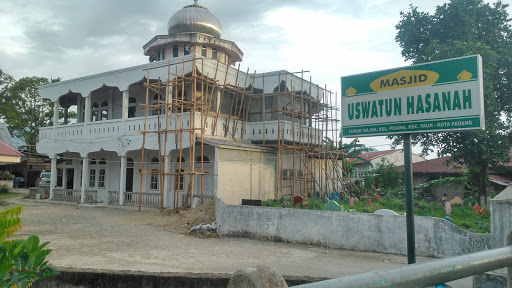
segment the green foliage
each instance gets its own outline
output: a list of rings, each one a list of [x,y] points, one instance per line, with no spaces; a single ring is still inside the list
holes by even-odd
[[[479,196],[486,196],[489,166],[499,166],[499,163],[508,163],[510,159],[508,152],[511,144],[512,104],[512,31],[507,10],[508,5],[500,1],[491,5],[480,0],[451,0],[450,2],[437,7],[434,14],[418,11],[417,7],[411,6],[409,12],[401,12],[401,20],[396,26],[398,31],[395,39],[402,49],[403,57],[416,63],[422,63],[469,55],[480,54],[483,60],[485,116],[486,129],[481,131],[458,133],[432,133],[416,135],[413,139],[413,144],[421,144],[424,154],[431,153],[435,147],[440,155],[451,155],[451,160],[468,168],[470,175],[470,186],[478,188]],[[395,138],[395,144],[399,143],[401,139]]]
[[[353,171],[352,167],[355,162],[360,161],[364,163],[371,164],[368,160],[360,156],[360,154],[368,152],[372,149],[367,147],[363,144],[359,144],[359,139],[357,138],[353,140],[349,143],[343,143],[341,139],[341,131],[340,133],[340,140],[337,146],[338,147],[334,147],[333,141],[327,137],[328,146],[336,150],[343,151],[342,155],[343,157],[342,161],[342,165],[345,175],[352,175]],[[356,161],[348,161],[348,159],[352,159]]]
[[[16,206],[0,212],[0,287],[30,287],[34,281],[53,276],[59,273],[55,268],[48,267],[48,261],[45,261],[46,256],[52,251],[49,249],[44,249],[49,242],[41,243],[38,237],[34,235],[29,236],[26,240],[21,239],[6,241],[6,237],[11,237],[23,227],[19,216],[23,210],[23,206]]]
[[[19,216],[23,209],[22,205],[7,209],[1,212],[0,213],[0,243],[5,242],[5,238],[12,237],[15,232],[19,231],[22,227],[21,220]]]
[[[0,193],[9,193],[10,191],[10,190],[7,186],[3,185],[5,186],[0,187]]]
[[[10,180],[14,179],[15,175],[12,174],[7,171],[4,171],[0,173],[0,180]]]
[[[363,175],[364,179],[364,183],[363,188],[368,191],[373,191],[375,188],[375,178],[379,176],[376,176],[375,171],[365,171]]]
[[[375,175],[379,188],[389,189],[393,189],[401,187],[403,175],[403,172],[398,171],[395,165],[383,158],[380,163],[378,163],[373,171]]]
[[[8,127],[10,133],[24,141],[31,147],[36,144],[38,137],[40,127],[50,126],[53,116],[53,108],[50,101],[42,99],[39,95],[38,86],[60,81],[60,79],[49,79],[41,77],[25,77],[16,81],[13,77],[5,73],[0,70],[0,105],[0,118],[3,118]]]

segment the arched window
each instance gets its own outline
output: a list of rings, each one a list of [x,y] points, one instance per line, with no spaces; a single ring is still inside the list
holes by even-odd
[[[185,158],[183,157],[181,157],[181,162],[184,163],[185,162]],[[180,157],[177,157],[176,160],[177,163],[180,162]]]
[[[132,158],[128,157],[127,160],[127,167],[129,168],[133,168],[134,166],[134,162]]]
[[[101,105],[100,112],[101,119],[99,120],[108,120],[108,103],[107,101],[103,101]]]
[[[206,46],[202,46],[201,49],[201,54],[203,57],[207,57],[207,48]]]
[[[101,169],[99,170],[98,181],[98,187],[100,188],[104,188],[105,186],[105,179],[106,171],[105,169]]]
[[[128,113],[128,118],[132,118],[135,117],[136,112],[137,102],[136,98],[132,97],[129,98]]]
[[[217,49],[216,48],[212,48],[212,57],[213,59],[217,59]]]
[[[106,162],[105,158],[101,158],[98,162],[98,164],[103,165],[101,164],[105,165],[106,163]]]
[[[92,106],[92,121],[100,121],[100,111],[99,104],[95,102]]]
[[[90,169],[89,174],[89,187],[95,187],[96,177],[96,170],[94,169]]]
[[[208,157],[204,155],[201,157],[202,156],[197,156],[196,159],[196,163],[201,163],[201,159],[203,163],[209,163],[210,161]]]
[[[177,45],[174,45],[173,48],[173,57],[178,57],[179,53],[179,49]]]
[[[154,157],[151,159],[151,163],[155,163],[158,164],[159,162],[159,158],[158,157]]]
[[[175,178],[175,190],[179,188],[179,190],[183,190],[184,184],[183,185],[184,179],[183,173],[184,171],[183,169],[179,170],[178,168],[176,171],[176,173],[178,173]],[[180,172],[181,171],[181,174]]]
[[[158,171],[157,169],[153,169],[151,172],[150,183],[150,190],[156,191],[154,190],[159,190],[159,178]]]
[[[95,165],[96,164],[96,160],[94,158],[89,161],[89,165]]]
[[[163,48],[162,51],[162,60],[166,59],[165,58],[165,48]]]
[[[185,45],[183,46],[184,50],[184,55],[189,55],[190,53],[190,49],[191,48],[187,49],[187,45]]]
[[[160,97],[159,97],[159,95],[158,93],[154,95],[152,101],[152,105],[159,105],[159,99],[160,98],[160,102],[162,102],[164,100],[161,94]],[[160,110],[160,115],[163,115],[165,113],[165,109],[157,109],[156,107],[153,107],[152,115],[158,115]]]

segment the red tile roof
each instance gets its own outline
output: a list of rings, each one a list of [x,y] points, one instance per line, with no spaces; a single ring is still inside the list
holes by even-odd
[[[0,155],[9,156],[20,156],[20,158],[23,154],[10,147],[10,146],[2,142],[0,142]]]
[[[512,167],[512,161],[508,162],[510,163],[502,163],[502,165],[508,167]],[[512,148],[511,146],[509,154],[512,159]]]
[[[432,173],[455,174],[459,174],[464,172],[464,170],[460,168],[456,168],[456,164],[454,163],[447,164],[446,161],[450,159],[450,156],[447,156],[439,158],[418,162],[412,164],[413,173]],[[401,166],[397,166],[397,170],[401,171],[405,170],[403,165]]]
[[[360,155],[358,155],[362,157],[369,161],[385,156],[393,153],[399,151],[403,150],[401,149],[397,149],[395,150],[389,150],[370,152],[364,153]]]
[[[402,152],[402,149],[397,149],[393,150],[390,150],[378,151],[363,153],[359,155],[361,157],[369,161],[371,161],[380,158],[398,151]],[[355,159],[357,158],[349,158],[348,161],[351,162],[358,161],[355,163],[364,163],[360,160]]]

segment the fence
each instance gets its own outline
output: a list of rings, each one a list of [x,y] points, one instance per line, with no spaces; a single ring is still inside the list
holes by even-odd
[[[142,192],[141,202],[141,206],[160,206],[161,198],[161,194],[157,193],[146,192]],[[124,192],[124,200],[123,205],[139,205],[139,192]],[[119,201],[120,193],[117,191],[108,191],[108,204],[113,205],[118,205]]]
[[[54,200],[71,201],[80,201],[81,199],[81,190],[67,189],[58,189],[56,188],[52,191],[54,191]],[[95,190],[85,190],[85,199],[84,201],[88,203],[96,203],[97,201],[97,191]]]
[[[293,287],[302,288],[321,288],[342,287],[346,288],[357,287],[361,288],[378,287],[382,288],[387,287],[427,287],[463,278],[501,268],[508,267],[508,283],[507,287],[512,288],[512,246],[500,248],[449,258],[447,258],[395,268],[365,273],[346,277],[295,286]]]

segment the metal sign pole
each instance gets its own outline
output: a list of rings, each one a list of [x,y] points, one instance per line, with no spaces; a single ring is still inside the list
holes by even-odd
[[[413,209],[413,196],[412,173],[412,162],[411,139],[411,134],[403,134],[404,144],[404,173],[406,210],[407,243],[408,264],[416,263],[415,236],[414,214]]]

